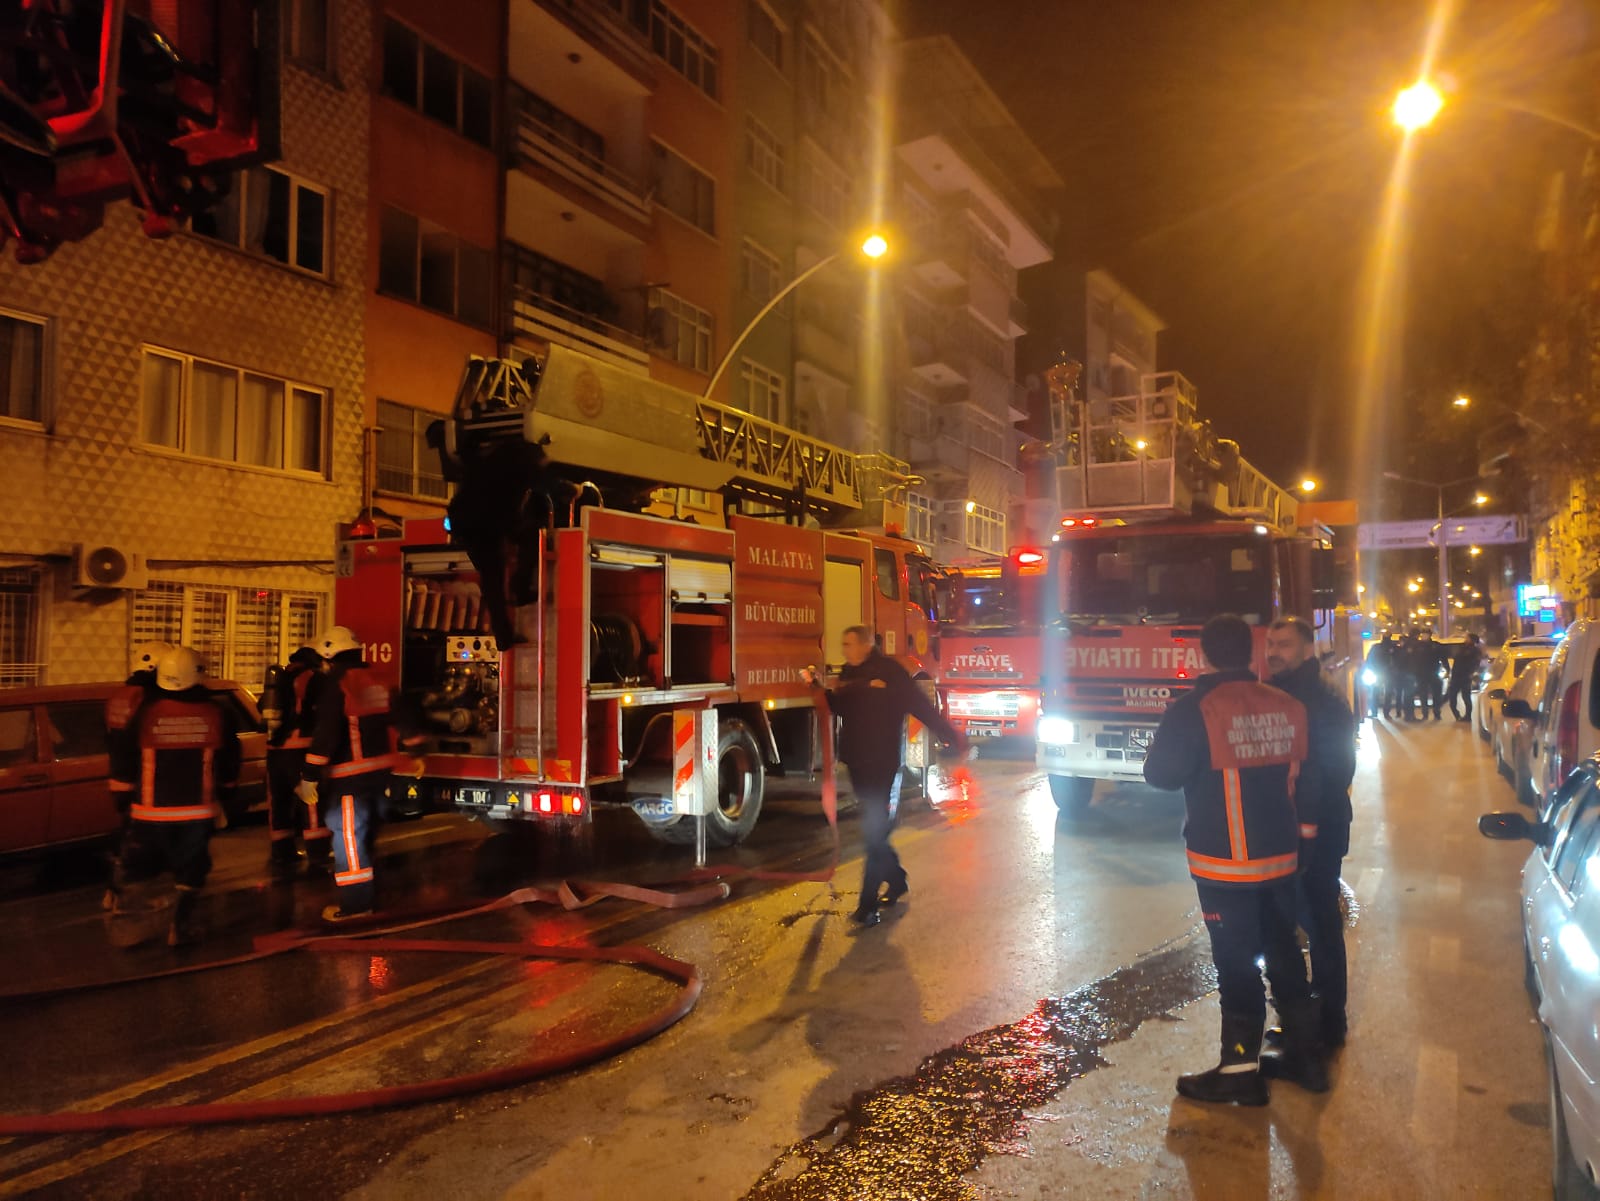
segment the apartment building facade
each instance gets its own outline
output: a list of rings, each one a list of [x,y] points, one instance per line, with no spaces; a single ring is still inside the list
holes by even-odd
[[[0,260],[0,365],[7,374],[6,405],[0,412],[0,501],[8,515],[0,541],[0,685],[98,681],[124,674],[130,642],[159,638],[195,646],[213,674],[258,686],[265,668],[308,638],[328,616],[334,524],[358,505],[366,354],[362,337],[367,249],[369,7],[363,0],[285,0],[281,161],[241,173],[222,206],[163,242],[145,238],[129,205],[111,206],[102,230],[33,267]]]
[[[1027,331],[1027,315],[1016,285],[1018,273],[1051,259],[1055,220],[1046,205],[1064,184],[954,42],[943,36],[911,40],[900,47],[899,125],[895,137],[897,226],[905,232],[909,253],[898,298],[905,335],[895,450],[926,481],[911,493],[909,534],[931,546],[937,559],[957,561],[1006,554],[1025,489],[1017,458],[1024,437],[1016,426],[1027,418],[1027,400],[1016,381],[1015,340]]]

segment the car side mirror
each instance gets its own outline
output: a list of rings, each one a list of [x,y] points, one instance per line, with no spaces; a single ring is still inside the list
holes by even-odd
[[[1502,715],[1507,718],[1530,719],[1536,716],[1528,700],[1517,698],[1511,698],[1504,701],[1502,705]]]
[[[1523,814],[1515,812],[1495,812],[1481,815],[1477,825],[1481,835],[1494,840],[1505,841],[1528,840],[1541,847],[1549,846],[1551,828],[1546,822],[1530,822]]]
[[[1488,690],[1485,695],[1488,699],[1499,700],[1503,699],[1506,694],[1506,689],[1498,687]]]

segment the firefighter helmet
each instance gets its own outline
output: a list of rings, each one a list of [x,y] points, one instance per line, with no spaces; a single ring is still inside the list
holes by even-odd
[[[197,652],[189,647],[172,647],[160,658],[156,670],[156,683],[161,690],[169,692],[181,692],[198,685],[202,680],[205,671],[202,660]]]
[[[353,650],[360,651],[362,644],[348,627],[334,625],[319,635],[313,644],[314,648],[322,658],[330,660],[341,653]]]
[[[130,659],[130,674],[155,671],[160,660],[164,655],[174,649],[173,645],[162,641],[148,641],[134,646]]]

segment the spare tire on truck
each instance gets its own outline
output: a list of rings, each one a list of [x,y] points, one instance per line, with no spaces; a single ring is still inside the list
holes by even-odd
[[[726,848],[742,842],[750,833],[758,819],[764,794],[765,768],[761,751],[749,726],[740,719],[727,719],[719,723],[718,740],[717,791],[706,817],[706,841],[709,846]],[[647,822],[648,829],[661,840],[675,844],[693,844],[696,837],[696,818],[679,816],[665,823]]]

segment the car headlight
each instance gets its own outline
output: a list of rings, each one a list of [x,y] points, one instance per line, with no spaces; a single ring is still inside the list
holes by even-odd
[[[1362,671],[1361,678],[1362,683],[1369,687],[1377,683],[1378,678],[1376,672],[1370,668],[1367,668]]]
[[[1037,728],[1037,741],[1049,744],[1066,744],[1076,741],[1076,729],[1074,723],[1067,719],[1056,716],[1045,716],[1039,720]]]

